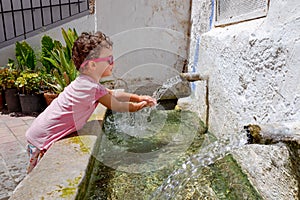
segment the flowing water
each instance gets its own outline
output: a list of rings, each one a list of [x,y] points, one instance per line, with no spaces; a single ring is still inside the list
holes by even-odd
[[[150,108],[145,108],[142,110],[138,112],[132,113],[115,113],[114,121],[114,125],[116,129],[128,134],[128,135],[138,137],[142,137],[147,136],[148,131],[146,131],[149,127],[149,122],[151,122],[150,115],[153,110],[157,109],[158,105],[155,106]],[[163,83],[163,85],[157,88],[153,93],[152,97],[159,101],[164,94],[171,88],[182,81],[181,77],[179,75],[172,77]],[[111,118],[107,118],[108,121]],[[110,127],[105,127],[108,128]]]
[[[152,97],[158,100],[166,93],[166,91],[173,87],[175,85],[181,82],[182,82],[182,78],[178,75],[173,77],[172,77],[163,83],[163,85],[158,88],[153,94]]]
[[[170,199],[178,194],[182,188],[184,188],[189,179],[196,179],[204,175],[202,169],[212,164],[232,151],[243,146],[247,143],[247,139],[244,135],[240,135],[240,136],[226,140],[217,140],[208,144],[207,146],[203,145],[201,149],[194,155],[188,158],[177,171],[176,169],[153,194],[151,199]]]
[[[249,182],[238,165],[230,154],[232,150],[242,147],[247,141],[246,135],[238,135],[225,139],[218,139],[211,133],[207,132],[204,124],[198,117],[196,113],[190,111],[166,110],[158,110],[154,107],[145,109],[135,113],[108,113],[104,122],[103,128],[104,132],[98,143],[98,150],[91,162],[90,174],[82,185],[77,199],[147,199],[161,200],[168,199],[262,199]],[[181,77],[177,76],[170,79],[152,94],[158,100],[168,89],[181,81]]]

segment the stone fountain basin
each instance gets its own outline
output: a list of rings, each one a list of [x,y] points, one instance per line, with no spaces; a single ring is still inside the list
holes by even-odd
[[[205,199],[210,196],[213,199],[237,199],[242,196],[246,199],[262,199],[257,192],[252,186],[233,157],[229,155],[217,160],[211,165],[200,167],[201,162],[192,157],[198,154],[199,150],[204,149],[212,143],[214,144],[217,139],[211,133],[207,133],[204,124],[194,112],[182,110],[153,110],[150,115],[150,126],[144,129],[142,134],[138,126],[134,126],[136,130],[114,128],[112,124],[118,124],[118,119],[124,119],[123,115],[117,116],[118,114],[108,114],[104,122],[104,132],[101,138],[97,143],[98,148],[89,165],[90,171],[80,185],[76,199],[122,199],[126,200],[139,199],[169,199],[165,192],[171,192],[172,199]],[[176,176],[175,181],[178,183],[172,191],[168,185],[166,190],[159,187],[168,183],[169,176],[176,172],[184,176]],[[193,163],[195,167],[191,168],[189,161]],[[136,137],[130,137],[136,133],[140,134]],[[188,174],[193,171],[197,171],[197,174]]]
[[[135,157],[126,157],[130,159],[118,165],[108,164],[110,158],[118,156],[118,151],[108,154],[106,165],[103,165],[103,161],[97,157],[101,149],[101,142],[103,138],[102,128],[105,117],[106,109],[100,105],[91,117],[89,121],[79,133],[63,139],[57,142],[50,148],[37,166],[18,186],[13,193],[10,199],[86,199],[96,196],[103,198],[109,196],[116,199],[145,199],[150,198],[151,194],[162,184],[173,171],[181,167],[184,161],[191,155],[196,153],[198,149],[208,141],[214,141],[216,138],[210,133],[205,134],[206,128],[201,120],[193,113],[189,111],[167,110],[161,111],[157,111],[157,116],[162,116],[167,114],[173,120],[179,118],[184,120],[188,124],[176,127],[174,123],[166,128],[176,130],[169,134],[165,132],[161,133],[151,141],[140,145],[140,141],[135,143],[129,140],[127,147],[131,153],[144,153],[140,160]],[[249,182],[246,176],[230,154],[202,170],[206,172],[200,177],[189,179],[184,187],[176,194],[178,198],[185,196],[198,199],[207,196],[217,199],[223,197],[233,198],[242,195],[251,199],[260,199],[259,195]],[[197,130],[194,134],[186,149],[180,150],[170,162],[171,152],[178,150],[181,142],[187,140],[189,135],[186,126],[192,127],[195,126]],[[161,153],[155,154],[157,148],[161,150],[163,145],[167,146]],[[174,136],[170,146],[166,138]],[[145,155],[146,153],[150,162],[144,162]],[[162,163],[168,165],[168,167],[159,168]],[[162,120],[158,117],[157,121],[158,125]],[[156,169],[151,168],[157,163]],[[142,171],[134,170],[137,169],[143,169]],[[169,160],[166,162],[161,162],[163,160]],[[150,168],[146,163],[152,165]],[[179,155],[178,159],[174,158]],[[162,146],[155,146],[159,144]]]

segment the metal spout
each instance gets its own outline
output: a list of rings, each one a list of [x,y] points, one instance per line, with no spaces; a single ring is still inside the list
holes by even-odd
[[[186,80],[187,81],[192,82],[197,81],[208,80],[208,76],[202,76],[198,73],[180,73],[180,76],[181,78]]]

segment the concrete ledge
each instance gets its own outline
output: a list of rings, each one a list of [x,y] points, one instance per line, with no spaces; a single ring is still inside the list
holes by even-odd
[[[11,200],[28,199],[75,199],[79,185],[85,176],[86,172],[97,138],[101,133],[102,121],[104,117],[106,109],[100,105],[91,117],[88,123],[79,131],[78,135],[71,136],[54,143],[30,174],[26,176],[22,182],[17,187],[10,198]]]

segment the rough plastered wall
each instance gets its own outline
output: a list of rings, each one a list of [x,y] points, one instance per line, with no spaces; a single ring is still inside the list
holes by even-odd
[[[203,25],[208,23],[207,16],[200,13],[211,13],[211,8],[202,5],[212,5],[212,1],[208,0],[193,1],[192,22],[193,20],[191,49],[190,70],[195,66],[197,72],[209,75],[208,87],[209,101],[209,130],[219,137],[225,137],[240,134],[244,125],[250,124],[263,124],[287,121],[298,121],[300,117],[300,72],[299,68],[300,62],[300,34],[300,0],[270,0],[269,10],[266,17],[223,27],[213,27],[209,30]],[[299,187],[297,176],[293,173],[288,151],[286,145],[247,145],[235,152],[235,157],[249,176],[250,180],[265,199],[298,199]],[[199,114],[203,119],[207,115],[204,100],[206,93],[203,82],[196,82],[194,94],[196,100]],[[198,51],[196,41],[196,37],[200,38]],[[206,7],[206,11],[200,10]]]
[[[201,35],[199,53],[198,63],[196,67],[197,72],[209,75],[210,129],[221,136],[223,131],[239,131],[241,126],[250,123],[270,123],[300,119],[300,95],[299,86],[300,70],[298,70],[300,59],[298,55],[300,50],[299,38],[300,22],[299,18],[300,12],[300,2],[293,0],[282,1],[271,0],[269,13],[266,18],[259,19],[228,26],[221,28],[213,28],[209,31]]]

